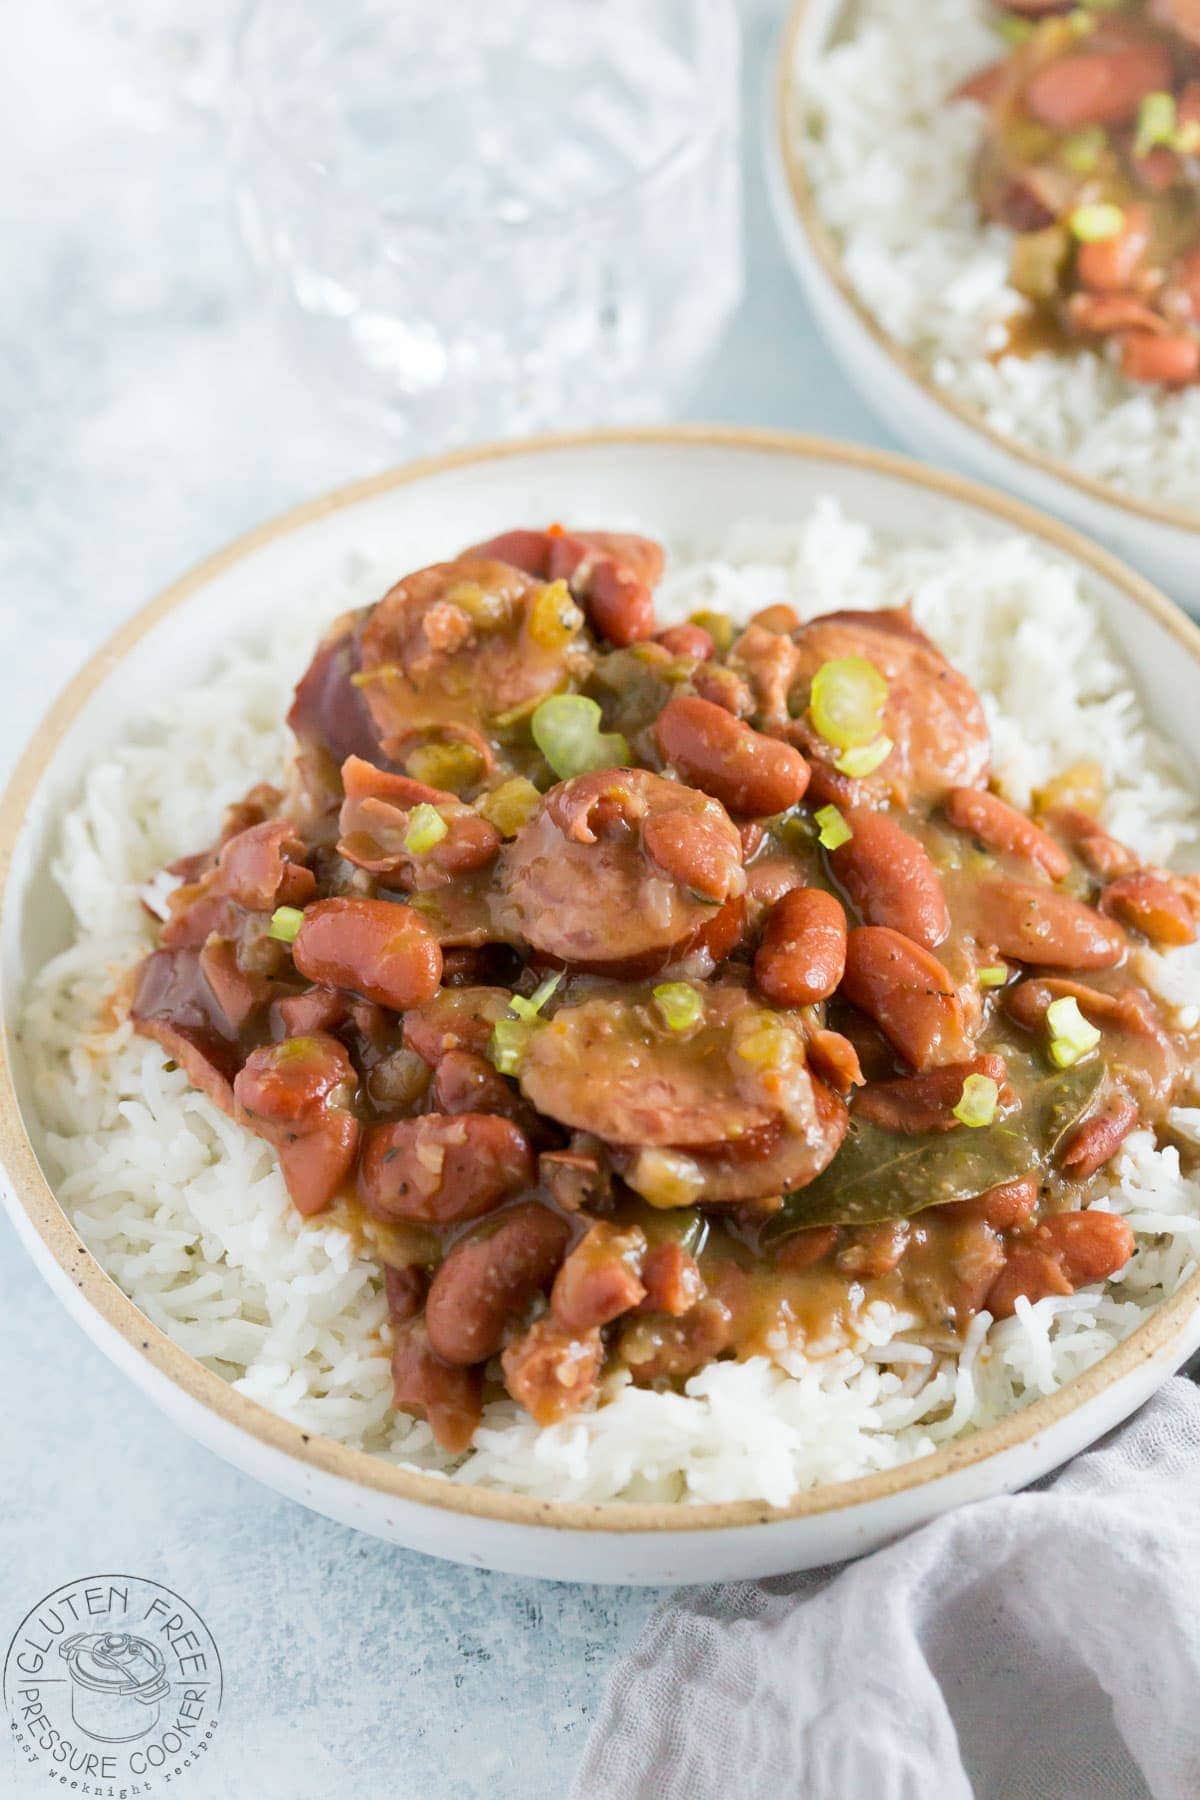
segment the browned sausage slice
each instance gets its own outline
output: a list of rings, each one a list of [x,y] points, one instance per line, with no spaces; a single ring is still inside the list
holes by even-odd
[[[798,741],[808,757],[831,767],[842,753],[820,737],[806,711],[813,677],[827,661],[858,656],[874,664],[887,682],[888,692],[882,716],[882,732],[893,741],[893,751],[874,773],[854,781],[854,791],[867,803],[892,800],[903,806],[920,799],[938,800],[952,787],[981,785],[986,779],[990,761],[990,742],[982,705],[970,684],[915,626],[906,610],[839,611],[808,622],[795,636],[797,659],[789,697]]]
[[[570,1127],[590,1132],[618,1145],[715,1146],[776,1124],[790,1103],[800,1114],[812,1100],[801,1026],[790,1014],[768,1014],[740,987],[706,988],[702,1023],[683,1033],[672,1031],[659,1016],[649,996],[594,999],[563,1007],[531,1037],[520,1073],[522,1091],[540,1111]],[[777,1075],[741,1053],[755,1048],[754,1037],[765,1017],[779,1035],[782,1072]]]
[[[708,796],[640,769],[602,771],[574,778],[550,790],[536,815],[505,848],[498,868],[507,899],[501,922],[542,954],[565,964],[628,974],[649,973],[682,954],[730,901],[740,898],[745,883],[739,835],[722,807]]]
[[[476,728],[481,718],[493,719],[530,708],[585,672],[589,658],[580,630],[583,617],[566,596],[504,562],[468,556],[415,572],[397,583],[373,608],[361,632],[361,669],[355,680],[359,683],[385,754],[398,757],[415,732],[436,728]]]

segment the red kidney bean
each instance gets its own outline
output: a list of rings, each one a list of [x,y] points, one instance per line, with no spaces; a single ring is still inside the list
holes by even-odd
[[[373,1126],[367,1129],[359,1172],[359,1194],[366,1210],[378,1217],[441,1224],[479,1217],[511,1194],[534,1185],[534,1162],[525,1134],[511,1121],[488,1114],[463,1113],[455,1115],[432,1114]]]
[[[930,1071],[905,1078],[867,1083],[855,1096],[853,1114],[856,1119],[866,1120],[890,1132],[909,1134],[951,1131],[961,1126],[953,1111],[961,1099],[964,1082],[972,1075],[985,1076],[997,1084],[1002,1102],[1011,1097],[1004,1058],[994,1054],[983,1054],[966,1061],[945,1064]]]
[[[1116,1215],[1095,1209],[1058,1214],[1043,1221],[1038,1233],[1039,1242],[1045,1243],[1061,1260],[1066,1276],[1075,1288],[1107,1279],[1124,1267],[1133,1253],[1135,1246],[1134,1234],[1127,1221]]]
[[[670,627],[660,633],[657,642],[674,655],[693,658],[701,662],[710,660],[714,654],[715,645],[710,633],[703,628],[691,622]]]
[[[902,1057],[919,1071],[966,1058],[971,1054],[961,999],[947,970],[929,951],[891,928],[861,927],[848,933],[846,968],[841,990],[847,1000],[867,1014]]]
[[[274,1146],[289,1194],[298,1211],[308,1216],[319,1212],[327,1206],[354,1169],[361,1127],[348,1106],[358,1079],[346,1051],[336,1039],[319,1034],[287,1040],[253,1051],[233,1085],[238,1120]]]
[[[394,1325],[404,1323],[422,1313],[428,1285],[426,1270],[417,1263],[402,1267],[390,1265],[385,1267],[385,1291],[390,1319]]]
[[[1002,956],[1034,965],[1067,969],[1096,969],[1114,966],[1123,959],[1127,946],[1124,933],[1076,897],[1049,887],[1006,880],[982,882],[972,896],[973,922],[978,941],[993,945]]]
[[[1102,1106],[1077,1125],[1063,1147],[1058,1160],[1063,1172],[1073,1179],[1082,1181],[1094,1174],[1112,1158],[1139,1122],[1139,1108],[1127,1094],[1118,1090],[1108,1096]]]
[[[1141,932],[1155,944],[1174,947],[1194,943],[1197,934],[1194,916],[1184,897],[1164,878],[1147,871],[1140,870],[1118,878],[1106,887],[1099,900],[1100,911]]]
[[[329,986],[349,989],[396,1011],[428,1002],[438,988],[442,971],[442,953],[437,940],[419,915],[403,904],[345,896],[320,900],[308,908],[292,948],[295,967],[310,980]]]
[[[481,986],[440,989],[425,1005],[406,1011],[403,1023],[403,1043],[433,1067],[443,1055],[455,1050],[481,1054],[486,1050],[495,1023],[508,1012],[511,995],[507,989]]]
[[[484,1362],[499,1350],[507,1322],[551,1283],[564,1254],[571,1230],[566,1221],[535,1201],[514,1206],[452,1247],[433,1279],[425,1310],[430,1342],[438,1354],[454,1365]]]
[[[1038,1201],[1038,1181],[1031,1175],[995,1186],[975,1198],[946,1204],[936,1209],[936,1218],[969,1221],[979,1220],[997,1232],[1004,1232],[1027,1225],[1033,1217]]]
[[[1170,336],[1142,331],[1131,330],[1120,334],[1117,340],[1120,351],[1120,370],[1127,379],[1172,387],[1186,385],[1194,381],[1200,371],[1200,340],[1186,335]]]
[[[1107,833],[1091,814],[1072,808],[1056,808],[1047,815],[1048,823],[1076,852],[1089,869],[1107,881],[1134,871],[1140,866],[1134,852]]]
[[[652,590],[627,567],[611,558],[601,558],[592,567],[582,597],[595,630],[616,647],[624,647],[653,636],[656,628]]]
[[[836,897],[820,889],[797,887],[784,894],[771,908],[754,961],[755,980],[762,994],[778,1006],[795,1007],[813,1004],[829,997],[840,983],[845,965],[847,926],[844,912]]]
[[[695,695],[678,695],[669,701],[655,724],[655,736],[661,753],[684,779],[723,803],[730,812],[760,817],[780,813],[799,801],[808,783],[808,765],[797,750],[781,741],[755,731],[718,706]]]
[[[1036,120],[1056,131],[1071,131],[1087,125],[1117,126],[1134,120],[1143,97],[1152,92],[1173,87],[1173,68],[1167,46],[1151,41],[1132,41],[1107,50],[1086,49],[1056,58],[1039,68],[1025,86],[1024,105]]]
[[[855,807],[845,818],[853,836],[829,854],[829,863],[837,879],[866,924],[889,928],[932,950],[949,935],[950,919],[940,878],[924,847],[885,814]]]
[[[1049,1250],[1018,1240],[1008,1252],[1004,1264],[987,1293],[986,1307],[995,1319],[1004,1319],[1015,1315],[1017,1298],[1027,1298],[1032,1305],[1049,1296],[1070,1294],[1074,1290],[1059,1258]]]
[[[551,1292],[550,1307],[557,1320],[571,1332],[585,1332],[604,1325],[636,1306],[647,1293],[639,1274],[648,1248],[644,1232],[637,1226],[623,1228],[603,1220],[592,1225],[559,1267]]]
[[[1169,330],[1166,320],[1135,295],[1126,293],[1093,293],[1077,292],[1070,297],[1067,308],[1071,328],[1080,333],[1101,336],[1127,330],[1144,330],[1156,335],[1166,334]]]
[[[427,1420],[438,1443],[449,1452],[458,1453],[468,1449],[482,1414],[482,1376],[480,1370],[451,1365],[432,1349],[425,1321],[418,1318],[396,1326],[392,1359],[393,1408]]]
[[[991,850],[1020,857],[1030,862],[1053,880],[1060,880],[1071,870],[1070,858],[1062,846],[1025,816],[984,789],[956,788],[951,790],[944,803],[945,815],[954,827],[970,834]]]
[[[765,631],[780,635],[788,635],[800,626],[799,616],[791,605],[783,602],[771,604],[752,615],[749,623]]]

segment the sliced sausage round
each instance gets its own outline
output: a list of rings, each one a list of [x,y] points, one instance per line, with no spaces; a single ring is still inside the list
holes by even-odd
[[[505,894],[503,923],[543,955],[568,965],[630,974],[649,973],[682,954],[731,900],[740,899],[745,884],[740,835],[718,802],[701,793],[643,770],[621,769],[582,775],[550,789],[536,815],[503,851],[499,867]]]

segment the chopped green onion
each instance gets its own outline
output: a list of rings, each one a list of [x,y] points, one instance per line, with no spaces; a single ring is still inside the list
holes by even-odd
[[[1190,119],[1180,124],[1174,133],[1171,142],[1171,148],[1180,156],[1191,156],[1200,151],[1200,120]]]
[[[1157,146],[1171,144],[1176,130],[1177,118],[1176,103],[1173,93],[1160,90],[1146,94],[1140,102],[1134,148],[1135,157],[1144,157]]]
[[[1047,1007],[1045,1017],[1050,1036],[1049,1053],[1052,1061],[1060,1068],[1071,1067],[1101,1042],[1101,1032],[1082,1015],[1077,1001],[1073,996],[1056,999]]]
[[[532,1022],[519,1019],[499,1019],[493,1027],[486,1053],[488,1058],[499,1073],[511,1076],[518,1075],[524,1054],[533,1026]]]
[[[996,989],[1004,986],[1009,977],[1010,972],[1007,966],[1002,964],[980,966],[977,971],[978,984],[983,989]]]
[[[287,906],[281,906],[274,911],[268,929],[268,936],[278,941],[289,944],[294,943],[303,922],[304,915],[303,910]]]
[[[412,810],[408,827],[403,840],[404,849],[412,855],[417,856],[426,854],[447,835],[448,827],[441,815],[431,803],[420,803]]]
[[[702,610],[691,615],[690,622],[705,630],[713,640],[718,654],[724,654],[730,647],[735,637],[735,628],[732,620],[728,615],[714,611]]]
[[[1118,236],[1124,228],[1125,216],[1122,208],[1112,203],[1099,202],[1076,207],[1069,215],[1068,222],[1072,233],[1080,242],[1087,243],[1106,241]]]
[[[514,993],[510,1001],[510,1009],[520,1020],[531,1021],[537,1017],[546,1003],[557,989],[563,979],[563,972],[560,970],[543,979],[528,999]]]
[[[840,772],[855,779],[870,775],[887,759],[894,747],[892,740],[886,736],[880,736],[871,744],[846,750],[836,761],[834,766]]]
[[[1011,15],[1000,18],[996,23],[996,30],[1003,39],[1010,44],[1017,45],[1027,42],[1031,38],[1034,29],[1032,21]]]
[[[953,1114],[963,1125],[973,1128],[989,1126],[995,1119],[999,1098],[998,1084],[990,1077],[972,1073],[964,1081],[960,1100],[953,1110]]]
[[[535,744],[560,780],[598,769],[628,766],[631,759],[628,743],[622,734],[601,732],[602,713],[599,703],[583,695],[554,695],[538,705],[531,718],[531,729]]]
[[[653,990],[653,999],[664,1022],[671,1031],[681,1032],[698,1023],[703,1015],[703,1004],[700,994],[686,982],[670,982],[656,986]]]
[[[868,745],[877,738],[888,693],[887,681],[877,667],[865,658],[854,656],[829,660],[818,669],[812,680],[809,704],[813,722],[820,735],[841,751]]]
[[[819,829],[818,835],[820,844],[828,851],[833,851],[851,840],[854,834],[837,806],[827,805],[815,811],[814,817]]]
[[[1075,174],[1086,175],[1095,171],[1108,144],[1107,134],[1101,126],[1087,126],[1073,133],[1063,140],[1060,150],[1061,159]]]

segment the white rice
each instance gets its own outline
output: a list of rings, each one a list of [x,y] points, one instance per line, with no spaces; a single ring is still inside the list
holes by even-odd
[[[270,1151],[165,1068],[163,1052],[105,1013],[106,996],[151,938],[138,893],[167,859],[212,839],[226,803],[283,766],[288,691],[310,652],[320,618],[382,591],[391,572],[359,568],[321,590],[321,600],[270,638],[233,647],[218,678],[176,695],[90,774],[83,795],[65,819],[54,873],[75,912],[75,941],[35,978],[21,1027],[45,1124],[44,1152],[63,1205],[99,1261],[157,1325],[238,1389],[306,1429],[454,1479],[561,1499],[787,1500],[796,1490],[900,1463],[1054,1389],[1105,1354],[1193,1271],[1200,1245],[1200,1181],[1181,1174],[1178,1154],[1142,1131],[1129,1141],[1101,1203],[1129,1217],[1139,1244],[1130,1266],[1109,1286],[1039,1303],[992,1329],[982,1315],[958,1358],[903,1339],[904,1322],[876,1306],[853,1344],[819,1359],[793,1351],[706,1368],[677,1396],[617,1384],[601,1408],[544,1431],[508,1401],[490,1404],[472,1452],[455,1467],[422,1424],[390,1413],[385,1311],[378,1271],[341,1230],[294,1213]],[[838,605],[891,605],[912,598],[917,618],[982,690],[994,736],[997,769],[1014,798],[1081,757],[1098,760],[1111,782],[1110,826],[1153,859],[1187,856],[1197,814],[1182,772],[1150,729],[1072,569],[1022,539],[887,543],[825,501],[797,526],[751,525],[673,561],[661,595],[664,621],[713,605],[740,616],[783,597],[808,616]],[[1160,986],[1182,1022],[1200,1017],[1200,951],[1145,959],[1145,978]],[[1178,1111],[1174,1123],[1200,1141],[1200,1109]]]
[[[935,384],[978,413],[998,432],[1135,497],[1200,511],[1200,387],[1173,393],[1127,381],[1106,358],[1091,351],[988,359],[1005,341],[1005,321],[1025,305],[1007,280],[1012,234],[1001,226],[980,222],[971,173],[981,135],[982,113],[973,103],[947,101],[962,80],[996,57],[1004,47],[989,25],[987,0],[924,0],[916,16],[910,0],[863,0],[853,13],[853,32],[798,72],[799,112],[793,123],[820,210],[836,237],[847,277],[886,333],[916,356]]]

